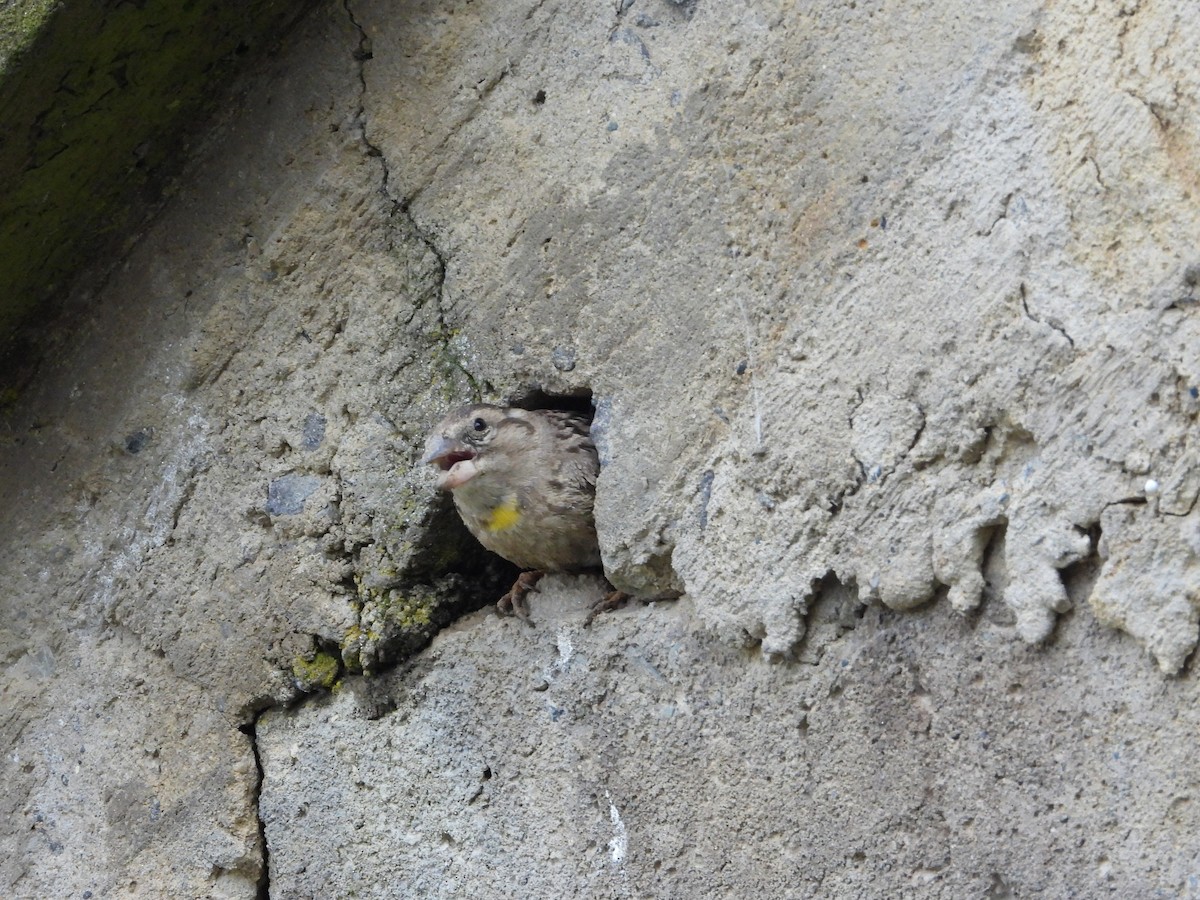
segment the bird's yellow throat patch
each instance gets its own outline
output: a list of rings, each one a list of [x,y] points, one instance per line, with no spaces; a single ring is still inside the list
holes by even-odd
[[[521,514],[515,495],[491,510],[484,524],[488,532],[492,533],[504,531],[517,525],[521,518]]]

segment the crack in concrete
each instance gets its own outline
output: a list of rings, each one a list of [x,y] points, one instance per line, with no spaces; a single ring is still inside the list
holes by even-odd
[[[848,500],[854,498],[868,481],[868,473],[861,461],[854,457],[859,469],[858,477],[853,482],[825,498],[828,504],[827,511],[833,516],[839,514]]]
[[[400,200],[393,192],[390,166],[382,149],[371,139],[367,122],[366,97],[368,88],[364,64],[373,58],[369,39],[365,29],[355,16],[350,0],[343,0],[343,7],[358,36],[358,43],[352,54],[357,67],[359,99],[353,118],[357,136],[367,157],[377,159],[380,166],[380,192],[390,207],[390,216],[400,219],[435,259],[432,290],[414,297],[414,307],[409,323],[432,297],[436,305],[436,325],[430,337],[438,346],[445,359],[462,372],[478,394],[477,381],[454,353],[450,345],[451,332],[446,323],[444,311],[445,286],[447,279],[447,259],[431,235],[411,216],[410,201]],[[265,777],[265,769],[257,738],[257,726],[262,715],[271,710],[292,709],[323,693],[318,687],[297,685],[295,694],[252,709],[250,720],[237,728],[248,737],[255,762],[257,777],[252,792],[251,802],[258,825],[261,854],[261,868],[256,895],[261,900],[269,899],[271,890],[271,857],[262,805],[262,794]],[[312,634],[316,651],[327,653],[336,660],[339,679],[350,669],[340,647]],[[359,555],[363,545],[349,547],[343,542],[339,555],[345,558],[353,574],[358,571]],[[358,590],[352,573],[348,578],[347,590],[357,596]],[[174,517],[177,524],[179,511],[191,496],[189,491],[175,508]],[[491,88],[503,78],[503,72]]]
[[[893,470],[905,459],[912,453],[922,438],[928,422],[928,417],[924,408],[920,404],[912,403],[920,417],[920,422],[915,431],[905,450],[901,453]]]
[[[1090,163],[1093,169],[1094,178],[1103,191],[1107,192],[1109,188],[1102,175],[1102,171],[1098,162],[1093,155],[1090,154],[1083,157],[1083,163]]]
[[[265,772],[258,744],[257,729],[259,719],[266,709],[255,712],[251,721],[240,726],[239,730],[248,737],[256,766],[257,777],[252,796],[252,803],[257,821],[262,855],[262,865],[256,889],[256,900],[270,900],[270,852],[267,840],[265,821],[262,816],[261,803],[262,790],[265,777]]]
[[[257,900],[269,900],[271,893],[271,856],[266,825],[262,810],[262,794],[265,778],[265,769],[257,738],[258,723],[262,715],[269,710],[289,708],[304,702],[319,693],[309,690],[299,690],[291,700],[276,701],[253,711],[251,720],[238,726],[238,730],[247,736],[254,759],[257,776],[252,793],[251,802],[257,823],[261,853],[261,869],[256,889]],[[365,64],[372,56],[366,31],[355,17],[349,0],[343,0],[343,6],[350,22],[358,34],[358,44],[352,55],[357,65],[357,74],[360,87],[359,102],[354,114],[355,125],[367,156],[380,159],[381,169],[381,192],[391,204],[393,214],[404,213],[401,204],[392,196],[389,183],[390,171],[383,153],[370,139],[367,132],[365,101],[367,89],[365,74]],[[445,261],[431,242],[421,235],[414,222],[413,229],[433,253],[439,264],[437,288],[440,299],[445,279]],[[342,552],[354,568],[357,563],[354,552],[348,552],[343,544]],[[337,660],[339,676],[347,669],[338,647]]]
[[[848,487],[838,494],[835,499],[835,512],[839,511],[847,499],[853,497],[865,484],[882,488],[888,480],[889,476],[895,473],[910,455],[922,437],[927,425],[928,418],[925,409],[918,404],[911,404],[920,417],[920,421],[904,449],[897,454],[893,463],[889,467],[877,463],[868,468],[851,446],[850,453],[859,471],[859,475],[854,484]],[[856,402],[850,411],[848,419],[848,428],[853,432],[857,416],[867,400],[861,390],[856,390]],[[940,460],[943,456],[939,455],[920,464],[913,463],[913,468],[918,470],[927,468]]]
[[[503,81],[508,76],[512,70],[512,64],[510,60],[497,74],[482,79],[476,85],[477,100],[481,103],[487,99],[491,94]]]
[[[379,161],[381,168],[380,192],[391,206],[391,215],[400,218],[433,257],[436,263],[435,289],[432,293],[436,296],[436,327],[432,335],[445,359],[465,376],[477,398],[481,396],[480,383],[450,346],[451,330],[446,323],[445,302],[448,264],[446,256],[427,229],[420,224],[411,211],[413,196],[402,199],[394,194],[391,182],[391,169],[386,154],[370,137],[367,122],[366,99],[368,91],[364,64],[373,58],[370,41],[365,29],[354,14],[350,0],[343,0],[343,6],[351,24],[358,34],[358,45],[353,54],[358,66],[359,102],[354,116],[359,138],[365,149],[366,155]],[[510,66],[506,66],[499,75],[489,81],[480,97],[481,102],[509,73]],[[423,309],[427,300],[423,297],[417,297],[406,325]]]
[[[1191,516],[1196,509],[1200,498],[1194,498],[1185,510],[1181,512],[1175,512],[1163,509],[1160,506],[1157,510],[1160,515],[1167,517],[1178,518],[1182,519]]]
[[[390,170],[383,152],[368,136],[366,106],[366,98],[368,91],[365,68],[365,63],[373,59],[370,41],[365,29],[355,16],[349,0],[343,0],[343,7],[351,24],[358,36],[358,44],[351,55],[357,64],[357,77],[359,84],[359,101],[354,114],[354,119],[360,141],[365,147],[367,156],[379,159],[382,167],[381,193],[397,208],[401,205],[392,194],[390,188]]]
[[[1009,192],[1001,201],[1002,208],[999,216],[996,217],[985,231],[976,232],[980,236],[991,236],[997,224],[1001,221],[1007,218],[1009,206],[1016,192]]]
[[[1043,318],[1033,314],[1028,304],[1027,291],[1026,285],[1022,282],[1019,287],[1021,305],[1025,315],[1029,320],[1049,328],[1063,336],[1073,351],[1075,348],[1075,342],[1063,326],[1052,318]]]
[[[1139,495],[1124,497],[1111,500],[1103,504],[1101,508],[1101,513],[1113,507],[1120,506],[1128,506],[1132,507],[1145,506],[1149,505],[1149,501],[1145,496]]]

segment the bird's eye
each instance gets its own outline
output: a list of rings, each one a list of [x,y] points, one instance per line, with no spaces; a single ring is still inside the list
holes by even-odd
[[[475,431],[482,433],[487,429],[487,424],[483,418],[476,417],[473,422],[472,425]]]

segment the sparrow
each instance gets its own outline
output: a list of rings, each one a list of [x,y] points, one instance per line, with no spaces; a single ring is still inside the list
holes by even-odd
[[[451,411],[429,435],[421,462],[438,468],[437,487],[450,492],[464,524],[483,546],[525,570],[496,606],[529,622],[526,596],[546,573],[574,573],[603,569],[593,513],[596,480],[601,468],[586,416],[559,410],[532,410],[475,403]],[[620,605],[628,596],[614,590],[594,605],[587,622],[598,612]]]

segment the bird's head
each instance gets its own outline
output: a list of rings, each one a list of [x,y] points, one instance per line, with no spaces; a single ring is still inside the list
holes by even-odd
[[[535,428],[525,418],[522,410],[504,408],[488,404],[477,404],[462,407],[450,413],[434,430],[426,442],[421,462],[439,468],[438,487],[444,490],[453,490],[486,473],[504,465],[510,451],[519,452],[519,434],[527,429],[531,433]]]

